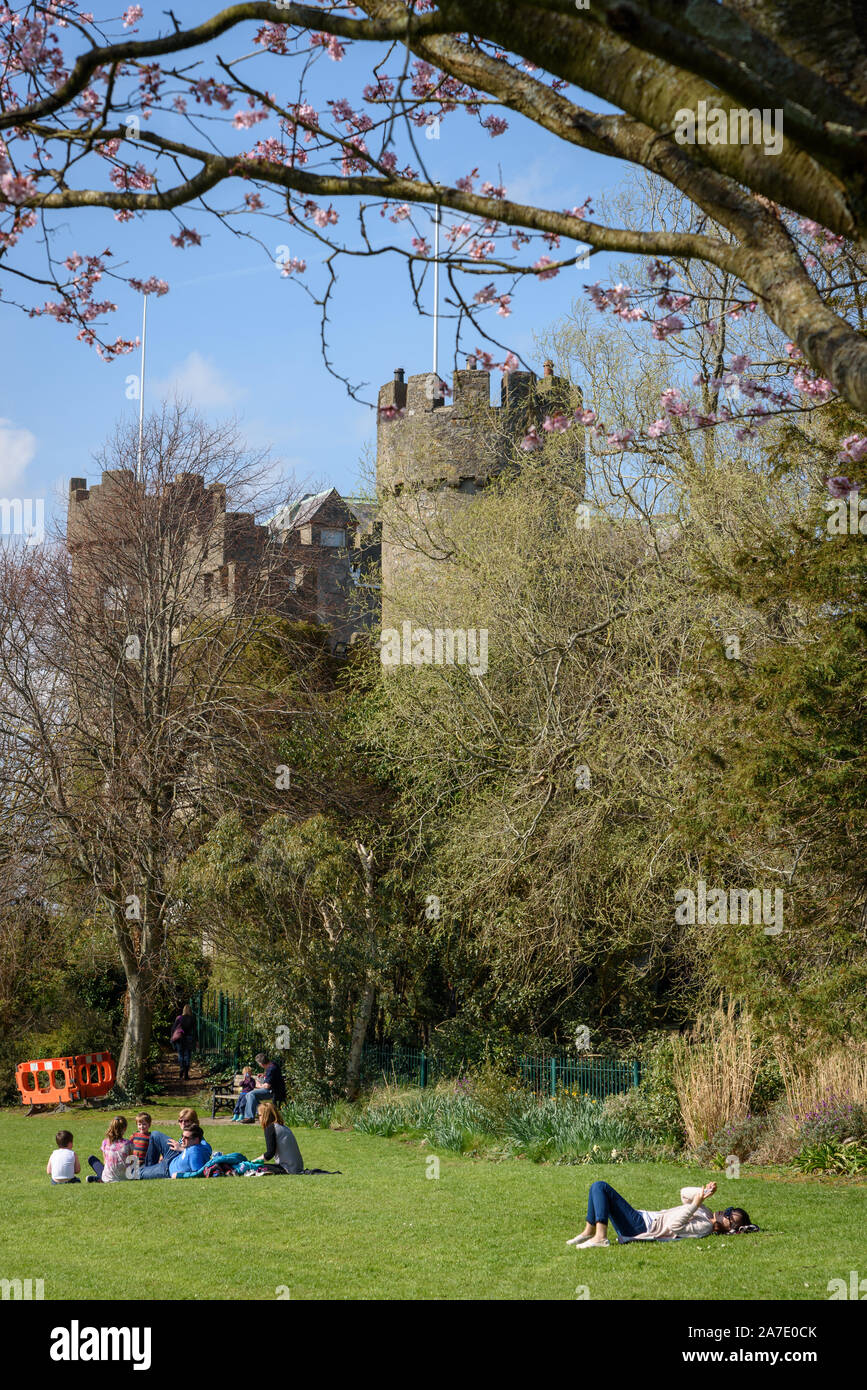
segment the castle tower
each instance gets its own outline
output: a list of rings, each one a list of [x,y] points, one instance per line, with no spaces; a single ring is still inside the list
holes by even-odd
[[[426,588],[436,587],[437,571],[448,550],[448,519],[457,507],[471,506],[473,497],[506,469],[515,466],[516,449],[532,424],[540,429],[545,416],[563,413],[569,417],[581,403],[580,391],[565,379],[554,375],[553,363],[547,361],[542,379],[531,372],[513,372],[502,377],[499,405],[491,407],[489,371],[478,369],[475,357],[469,357],[466,370],[454,371],[451,400],[447,404],[439,376],[432,373],[413,375],[406,382],[402,368],[378,392],[377,482],[382,508],[382,564],[383,626],[390,626],[408,614],[397,614],[389,598],[404,579],[422,580]],[[583,485],[584,430],[573,425],[569,436]]]

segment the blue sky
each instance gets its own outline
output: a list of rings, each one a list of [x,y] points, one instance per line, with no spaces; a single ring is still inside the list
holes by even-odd
[[[291,278],[282,278],[266,251],[229,231],[197,207],[181,213],[184,222],[202,233],[203,246],[177,250],[168,240],[178,225],[169,213],[156,213],[119,225],[109,210],[76,211],[54,217],[54,252],[97,252],[108,245],[129,274],[165,278],[171,292],[149,301],[146,403],[177,389],[209,417],[235,416],[250,446],[270,448],[275,464],[306,491],[324,483],[350,493],[356,488],[362,451],[375,439],[375,412],[349,399],[344,385],[328,374],[320,352],[320,311]],[[137,419],[138,401],[127,397],[127,377],[139,371],[139,353],[106,364],[75,338],[75,330],[46,318],[29,319],[0,300],[3,323],[0,387],[0,495],[45,498],[48,513],[64,497],[70,475],[98,479],[92,456],[119,418]],[[446,183],[477,166],[482,177],[505,185],[508,197],[557,209],[572,206],[613,186],[623,174],[621,165],[563,145],[523,120],[509,116],[510,130],[496,140],[464,114],[443,120],[438,140],[419,139],[431,175]],[[330,359],[370,399],[399,365],[411,373],[431,369],[432,321],[419,317],[412,303],[404,259],[394,256],[345,259],[329,313]],[[600,255],[587,267],[564,270],[551,281],[524,280],[508,320],[491,315],[492,332],[534,365],[532,337],[565,313],[586,282],[607,280],[608,257]],[[356,108],[371,65],[370,50],[355,49],[338,65],[322,54],[314,69],[309,99],[325,112],[325,98],[347,96]],[[309,284],[322,285],[321,248],[283,222],[250,216],[242,220],[273,252],[282,244],[307,261]],[[138,336],[142,296],[111,281],[105,291],[119,306],[103,331],[108,339]],[[252,83],[255,74],[281,97],[289,86],[287,60],[268,56],[247,65],[243,76]],[[217,45],[224,58],[251,51],[252,25]],[[454,358],[453,328],[446,320],[441,329],[440,371],[448,377]],[[274,131],[266,123],[229,136],[240,150]],[[243,187],[239,180],[210,201],[219,207],[240,199]],[[390,240],[409,247],[410,226],[386,224]],[[353,228],[352,204],[340,203],[341,227]],[[179,17],[201,16],[201,4],[176,6]],[[146,5],[141,37],[153,36]],[[578,245],[563,243],[558,256],[574,255]],[[536,243],[528,249],[536,260],[546,249]],[[155,116],[152,128],[167,130],[163,116]]]

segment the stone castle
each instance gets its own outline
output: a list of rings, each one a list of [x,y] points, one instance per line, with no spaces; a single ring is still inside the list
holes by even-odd
[[[288,503],[263,525],[247,512],[227,512],[224,485],[205,486],[202,476],[183,472],[165,486],[177,496],[200,544],[193,545],[195,605],[203,610],[235,611],[241,607],[253,574],[269,567],[268,606],[290,618],[313,622],[327,629],[330,649],[341,656],[361,634],[379,628],[395,585],[408,573],[425,576],[432,562],[429,546],[415,544],[419,528],[428,538],[456,507],[472,505],[472,497],[515,463],[516,448],[532,424],[540,428],[545,415],[570,414],[580,402],[576,389],[546,362],[543,376],[517,371],[503,376],[499,404],[490,405],[490,374],[470,358],[465,370],[454,371],[451,391],[435,373],[406,377],[403,368],[378,392],[377,487],[380,501],[341,496],[334,488]],[[88,488],[84,478],[70,479],[66,542],[76,565],[98,537],[123,539],[128,497],[137,489],[133,470],[103,471],[101,482]],[[578,469],[582,468],[584,431],[574,428],[569,436]],[[393,502],[412,500],[398,522]]]

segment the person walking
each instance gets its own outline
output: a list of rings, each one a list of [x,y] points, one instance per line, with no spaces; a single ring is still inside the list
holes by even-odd
[[[189,1004],[185,1004],[181,1012],[175,1019],[171,1036],[171,1043],[175,1050],[178,1060],[180,1074],[179,1080],[188,1080],[193,1048],[196,1037],[196,1024],[192,1009]]]

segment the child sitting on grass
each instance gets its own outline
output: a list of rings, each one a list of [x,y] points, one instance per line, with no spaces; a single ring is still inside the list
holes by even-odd
[[[88,1162],[94,1172],[94,1176],[88,1176],[87,1183],[100,1181],[104,1183],[119,1181],[136,1176],[138,1172],[138,1166],[128,1162],[133,1152],[132,1143],[124,1138],[127,1122],[123,1116],[116,1116],[112,1121],[101,1144],[103,1160],[90,1155]]]
[[[50,1156],[46,1170],[51,1180],[52,1185],[58,1185],[70,1183],[80,1183],[80,1178],[76,1175],[80,1173],[80,1162],[72,1147],[73,1141],[73,1134],[66,1130],[61,1130],[55,1135],[56,1148]]]
[[[239,1097],[235,1105],[232,1122],[240,1122],[243,1116],[245,1099],[248,1093],[256,1087],[256,1080],[252,1075],[251,1070],[249,1066],[244,1066]]]
[[[132,1137],[131,1142],[134,1156],[140,1166],[144,1166],[148,1160],[147,1157],[150,1144],[150,1128],[153,1118],[145,1112],[141,1112],[136,1117],[136,1133]]]

